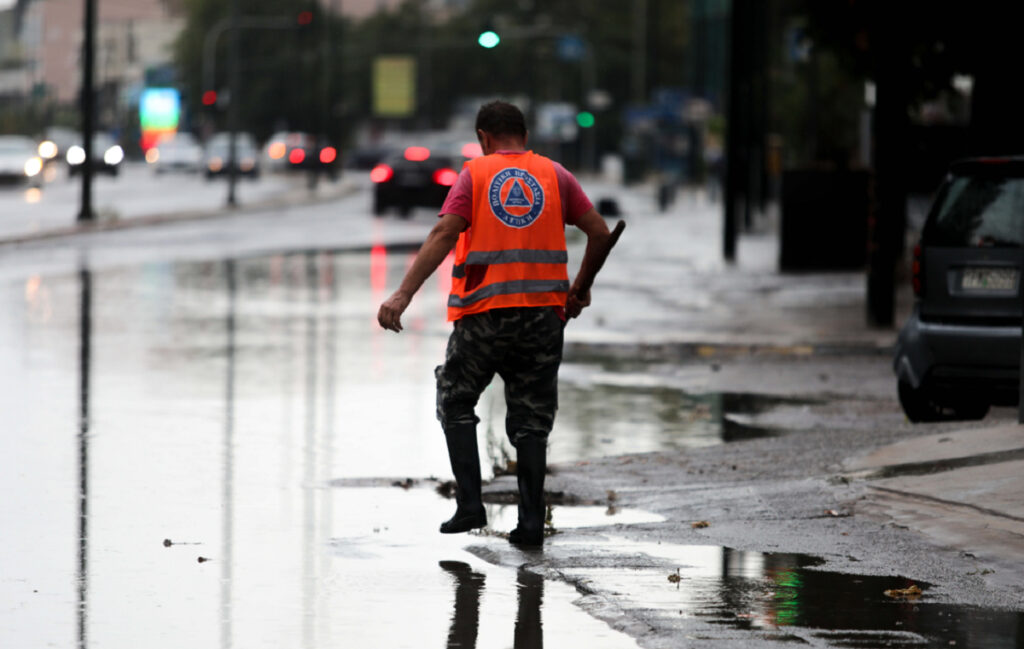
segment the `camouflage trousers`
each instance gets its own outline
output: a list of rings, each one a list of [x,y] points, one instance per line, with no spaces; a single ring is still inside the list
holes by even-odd
[[[474,411],[480,396],[496,374],[504,380],[506,407],[506,433],[513,445],[526,436],[546,438],[552,429],[557,407],[557,375],[562,356],[563,336],[563,323],[552,307],[517,307],[497,309],[464,317],[456,321],[448,343],[445,362],[434,371],[437,381],[437,417],[446,431],[452,425],[480,422]]]

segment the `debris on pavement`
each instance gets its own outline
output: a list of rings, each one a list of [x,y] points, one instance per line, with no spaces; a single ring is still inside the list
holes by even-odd
[[[899,599],[907,599],[914,600],[918,599],[922,596],[923,592],[916,584],[913,584],[906,588],[885,590],[883,594],[890,598]]]

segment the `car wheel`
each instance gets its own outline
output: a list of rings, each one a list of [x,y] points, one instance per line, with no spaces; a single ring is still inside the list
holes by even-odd
[[[904,381],[898,381],[898,395],[901,406],[908,419],[914,423],[921,423],[943,421],[970,421],[984,419],[990,409],[990,404],[982,401],[968,400],[946,403],[941,403],[924,387],[914,388],[908,383]]]
[[[898,381],[898,396],[900,404],[907,418],[913,423],[935,422],[944,419],[943,407],[934,400],[929,392],[923,387],[915,388],[905,381]]]
[[[411,217],[412,210],[412,206],[407,203],[401,203],[398,208],[399,214],[402,218],[407,219]]]
[[[375,193],[372,207],[372,211],[375,216],[379,217],[383,216],[386,209],[386,205],[385,204],[379,195]]]
[[[975,421],[984,419],[990,410],[990,404],[982,402],[967,402],[953,406],[954,418],[958,420]]]

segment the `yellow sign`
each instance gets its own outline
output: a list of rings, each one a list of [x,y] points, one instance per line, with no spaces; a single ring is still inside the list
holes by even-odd
[[[414,114],[416,106],[416,62],[412,56],[384,56],[375,58],[373,73],[373,99],[374,115],[381,117],[408,117]]]

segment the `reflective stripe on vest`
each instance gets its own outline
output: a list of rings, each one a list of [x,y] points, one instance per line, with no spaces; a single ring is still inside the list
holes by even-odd
[[[455,279],[465,277],[465,267],[475,265],[487,265],[513,263],[568,263],[568,251],[549,250],[514,249],[514,250],[485,251],[471,252],[467,255],[466,260],[463,264],[453,267],[452,275]]]
[[[529,293],[568,292],[569,288],[569,280],[516,280],[512,281],[490,284],[461,298],[454,294],[449,295],[448,307],[465,307],[487,298],[503,295]]]

